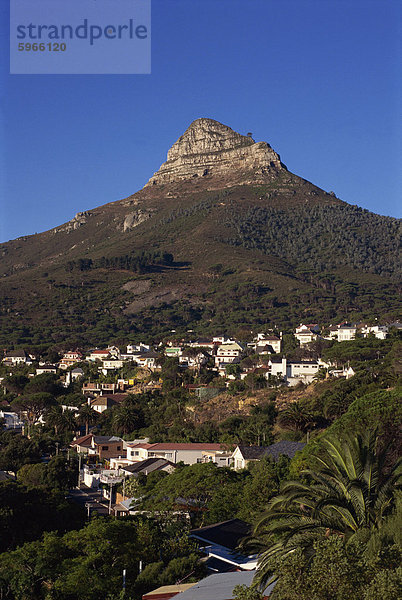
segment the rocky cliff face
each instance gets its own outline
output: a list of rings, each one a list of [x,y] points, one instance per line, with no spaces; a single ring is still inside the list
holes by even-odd
[[[286,168],[281,162],[278,154],[265,142],[255,143],[251,137],[241,135],[230,128],[212,119],[201,118],[194,121],[168,152],[167,160],[148,182],[147,186],[173,183],[194,178],[204,178],[209,181],[212,187],[215,180],[225,178],[230,185],[239,184],[264,182],[273,177],[278,171]]]

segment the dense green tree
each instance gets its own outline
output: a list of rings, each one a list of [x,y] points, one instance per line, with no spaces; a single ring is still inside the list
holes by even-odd
[[[288,474],[290,459],[282,455],[276,463],[271,458],[264,458],[249,465],[250,476],[245,481],[242,491],[242,501],[239,514],[246,521],[256,518],[267,505],[273,496],[279,493],[281,483],[287,478]]]
[[[11,471],[16,475],[18,470],[25,464],[39,462],[40,458],[40,452],[38,446],[30,440],[22,435],[13,435],[2,439],[0,453],[0,469],[7,471]]]
[[[56,405],[56,401],[51,393],[43,392],[39,392],[29,395],[25,395],[20,396],[12,402],[12,408],[17,411],[25,413],[29,425],[34,425],[42,415],[44,415],[51,407]]]
[[[233,590],[233,596],[234,600],[263,600],[264,597],[262,592],[255,586],[248,587],[244,585],[236,585]]]
[[[209,522],[208,512],[214,513],[214,521],[219,506],[220,520],[232,517],[237,511],[239,507],[241,487],[236,488],[230,484],[242,482],[243,476],[228,468],[218,467],[212,463],[203,463],[179,467],[170,475],[157,483],[150,494],[149,499],[145,499],[144,506],[151,510],[171,510],[178,506],[183,506],[192,514],[193,520]],[[214,502],[216,495],[219,495],[219,501]]]
[[[270,597],[274,600],[351,600],[395,600],[401,596],[402,588],[401,548],[393,547],[393,560],[386,562],[381,560],[375,564],[366,558],[364,544],[345,546],[341,538],[333,536],[326,539],[314,542],[314,554],[310,558],[303,554],[301,550],[297,549],[285,558],[273,561],[272,568],[277,578],[276,585]]]
[[[32,378],[27,384],[24,389],[24,395],[30,395],[40,393],[47,393],[55,396],[59,395],[63,393],[63,389],[57,376],[53,374],[43,373]]]
[[[78,462],[76,456],[72,455],[70,459],[66,459],[64,455],[60,454],[53,457],[46,466],[45,482],[48,487],[53,490],[67,491],[77,485],[78,477]]]
[[[7,389],[7,391],[17,395],[22,393],[26,385],[28,384],[29,380],[27,376],[18,374],[10,375],[4,378],[3,383],[2,381],[3,386]]]
[[[48,410],[46,414],[46,424],[54,429],[55,436],[61,433],[70,432],[72,435],[77,429],[78,425],[74,411],[67,409],[63,411],[62,407],[59,405],[55,405]]]
[[[46,477],[47,465],[43,463],[34,463],[32,464],[26,464],[21,467],[18,471],[17,476],[18,481],[24,485],[28,488],[44,488],[46,485]]]
[[[6,552],[26,542],[41,538],[43,532],[52,530],[62,532],[72,529],[82,527],[85,521],[85,512],[76,504],[66,500],[64,493],[54,493],[47,488],[37,486],[38,481],[33,481],[34,487],[27,487],[15,481],[8,481],[0,484],[0,552]],[[43,465],[40,464],[42,474],[43,476]]]
[[[45,534],[42,540],[25,544],[14,551],[0,556],[0,593],[2,598],[9,600],[43,600],[51,598],[59,600],[98,600],[102,598],[116,598],[116,593],[122,586],[122,571],[126,568],[126,595],[138,598],[157,585],[174,583],[192,573],[195,578],[203,575],[203,567],[199,563],[199,555],[193,542],[179,530],[173,531],[171,526],[140,518],[122,520],[94,519],[84,528],[60,536],[53,532]],[[140,560],[146,568],[139,574]]]

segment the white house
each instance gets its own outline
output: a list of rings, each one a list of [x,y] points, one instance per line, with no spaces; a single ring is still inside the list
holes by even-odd
[[[314,341],[317,337],[317,333],[316,329],[319,326],[315,324],[311,325],[306,325],[300,324],[300,326],[296,328],[294,335],[299,342],[302,347]]]
[[[23,427],[24,423],[19,417],[17,413],[13,412],[6,411],[0,410],[0,419],[4,419],[4,425],[5,429],[15,429],[19,430]]]
[[[215,366],[219,367],[221,363],[239,363],[243,353],[243,347],[237,342],[227,344],[222,344],[218,347],[215,358]]]
[[[179,365],[186,366],[190,368],[198,368],[204,365],[208,362],[209,356],[205,351],[201,351],[194,355],[184,350],[179,357]]]
[[[282,454],[291,458],[295,457],[296,452],[302,450],[305,445],[304,443],[291,441],[281,441],[265,447],[263,446],[254,446],[238,445],[232,454],[232,466],[235,470],[239,470],[247,468],[249,464],[260,460],[265,457],[269,457],[276,462]]]
[[[379,325],[374,325],[376,326],[365,326],[361,328],[360,332],[364,338],[369,337],[367,336],[373,335],[378,339],[382,339],[382,340],[386,339],[388,331],[388,327],[384,325],[383,326]]]
[[[338,342],[354,340],[356,336],[357,326],[345,323],[337,326],[331,326],[329,329],[329,336],[325,339],[336,339]]]
[[[286,378],[289,385],[296,385],[300,381],[307,384],[313,381],[315,376],[318,372],[320,367],[317,361],[302,361],[298,362],[294,361],[292,362],[288,362],[287,367],[287,373]]]
[[[182,353],[182,348],[179,346],[167,346],[164,351],[165,356],[170,357],[168,358],[176,357],[180,357]]]
[[[86,360],[89,361],[103,360],[107,359],[110,355],[110,354],[109,350],[104,350],[96,349],[92,351],[86,356]]]
[[[149,351],[150,349],[150,345],[149,345],[141,343],[137,344],[131,344],[126,346],[127,354],[132,354],[136,352],[140,353]]]
[[[269,372],[273,376],[280,377],[284,379],[287,385],[293,386],[300,382],[308,384],[312,382],[320,367],[319,363],[316,361],[288,361],[285,357],[276,361],[273,357],[269,363],[271,371]]]
[[[107,359],[102,361],[102,367],[99,368],[107,375],[107,371],[120,369],[124,366],[124,361],[111,357]]]
[[[127,398],[128,394],[124,393],[104,394],[102,394],[92,399],[88,399],[88,403],[96,412],[101,413],[110,408],[122,402]]]
[[[350,341],[355,339],[356,335],[357,327],[349,324],[343,324],[338,326],[338,338],[337,338],[339,342],[346,341]]]
[[[146,367],[152,370],[158,367],[157,362],[159,358],[159,354],[155,352],[149,351],[141,354],[136,354],[134,359],[137,364],[142,367]]]
[[[59,367],[62,369],[66,369],[71,366],[83,360],[83,356],[81,352],[77,350],[73,351],[69,351],[64,353],[59,363]]]
[[[2,361],[12,366],[22,364],[32,364],[32,358],[23,350],[14,350],[12,351],[7,351]]]
[[[276,358],[274,357],[269,360],[270,372],[272,376],[285,378],[286,376],[287,364],[287,359],[285,358]]]
[[[204,462],[205,452],[215,452],[222,451],[221,445],[217,443],[156,443],[152,444],[146,443],[127,443],[127,459],[133,462],[141,461],[150,458],[163,458],[175,464],[179,462],[183,462],[188,465]]]
[[[36,375],[38,375],[46,373],[53,374],[57,374],[57,369],[56,365],[48,364],[40,364],[40,365],[36,370]]]
[[[208,348],[212,350],[213,350],[217,347],[218,343],[219,342],[214,342],[213,340],[206,338],[200,338],[195,341],[188,342],[188,346],[195,348]]]
[[[227,338],[223,335],[216,335],[218,336],[213,336],[212,341],[215,344],[229,344],[236,343],[236,340],[232,338]]]
[[[202,462],[207,463],[211,462],[215,464],[220,467],[230,467],[232,460],[232,453],[221,449],[219,450],[202,450]]]

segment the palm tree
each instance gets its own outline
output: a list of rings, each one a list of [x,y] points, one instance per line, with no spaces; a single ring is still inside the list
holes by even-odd
[[[89,426],[95,424],[97,420],[98,416],[95,410],[91,408],[89,404],[82,404],[77,414],[78,422],[85,425],[85,431],[87,436],[89,432]]]
[[[279,424],[287,428],[297,432],[306,433],[314,425],[315,419],[313,415],[299,402],[295,402],[291,404],[283,411],[279,415]]]
[[[387,448],[378,453],[376,432],[370,432],[363,436],[347,436],[341,441],[332,435],[323,440],[325,449],[324,454],[314,456],[319,466],[315,471],[309,469],[304,472],[308,483],[292,481],[286,482],[281,490],[281,494],[271,501],[266,512],[258,523],[248,544],[260,553],[257,577],[262,583],[266,583],[271,576],[272,558],[286,556],[299,547],[308,554],[313,554],[313,543],[320,537],[335,535],[342,537],[347,544],[357,533],[365,531],[368,537],[374,532],[379,530],[393,507],[395,490],[401,483],[401,460],[385,473],[384,466],[387,455]]]
[[[129,402],[125,402],[117,407],[114,413],[113,418],[113,424],[116,429],[123,434],[127,434],[132,432],[142,426],[142,417],[140,408],[134,404]]]
[[[55,436],[62,432],[69,431],[74,432],[77,428],[77,424],[74,411],[67,409],[64,412],[59,404],[50,408],[46,415],[46,424],[54,428]]]

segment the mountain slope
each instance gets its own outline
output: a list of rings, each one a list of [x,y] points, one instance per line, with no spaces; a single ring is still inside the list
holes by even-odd
[[[204,331],[222,329],[234,330],[267,324],[289,327],[304,319],[330,322],[338,319],[377,316],[396,317],[398,309],[398,244],[401,226],[396,219],[380,216],[347,204],[288,171],[270,145],[238,134],[220,123],[207,119],[197,119],[169,151],[167,160],[144,188],[132,196],[77,215],[70,222],[46,232],[0,244],[2,309],[2,345],[95,344],[146,334],[152,336],[189,328]]]

